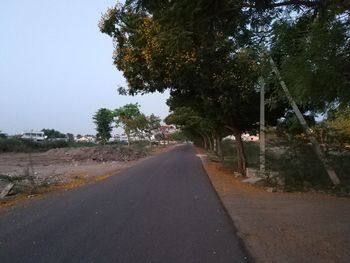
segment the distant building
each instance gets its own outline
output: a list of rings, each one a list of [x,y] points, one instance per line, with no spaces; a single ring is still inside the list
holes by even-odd
[[[21,138],[24,139],[35,141],[44,141],[45,139],[45,137],[44,132],[32,131],[24,131],[26,132],[22,132]]]
[[[116,134],[112,140],[110,141],[115,141],[128,142],[128,136],[125,134]],[[144,140],[148,140],[148,138],[144,135],[145,136],[140,135],[142,136],[133,135],[135,134],[130,134],[129,138],[130,140],[130,142]]]
[[[143,133],[135,134],[130,134],[129,138],[130,142],[143,140],[144,141],[150,141],[148,140],[155,141],[156,139],[156,135],[161,134],[164,138],[168,138],[170,134],[171,134],[177,131],[176,130],[175,126],[171,125],[162,125],[157,129],[152,131],[151,133],[150,139],[148,134]],[[115,141],[128,142],[128,136],[124,133],[123,134],[119,134],[113,135],[115,136],[109,140],[111,141]]]
[[[246,134],[242,134],[241,137],[243,141],[259,141],[259,136],[257,135],[251,135],[248,133],[244,133]],[[231,135],[224,138],[235,140],[235,136]]]
[[[80,142],[92,142],[92,143],[96,142],[96,137],[93,135],[78,135],[75,137],[75,141]]]
[[[126,134],[117,134],[113,137],[115,138],[114,141],[118,141],[127,142],[128,140],[128,138]]]
[[[154,132],[157,133],[161,133],[165,135],[165,136],[171,134],[175,133],[177,130],[175,126],[173,125],[162,125],[158,128],[159,129]]]

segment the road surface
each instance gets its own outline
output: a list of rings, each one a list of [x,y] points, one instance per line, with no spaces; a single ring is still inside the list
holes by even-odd
[[[157,262],[161,263],[182,262],[204,263],[209,262],[247,262],[247,255],[241,245],[232,222],[224,210],[192,146],[183,145],[163,154],[146,159],[135,166],[105,180],[69,191],[51,194],[43,198],[26,202],[14,208],[3,209],[0,213],[0,262],[51,262]]]

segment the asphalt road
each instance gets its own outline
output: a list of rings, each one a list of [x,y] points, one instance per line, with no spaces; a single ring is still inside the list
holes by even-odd
[[[247,255],[242,248],[234,227],[212,187],[199,159],[190,145],[177,147],[169,152],[147,159],[116,176],[112,176],[106,180],[69,191],[51,194],[44,198],[30,201],[10,209],[0,210],[0,262],[51,262],[157,262],[161,263],[182,262],[247,262]]]

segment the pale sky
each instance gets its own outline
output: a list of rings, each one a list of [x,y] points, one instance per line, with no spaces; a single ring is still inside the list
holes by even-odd
[[[132,97],[120,96],[117,92],[117,87],[121,85],[125,86],[125,80],[120,72],[112,65],[112,54],[113,48],[111,38],[99,32],[97,24],[102,12],[115,4],[116,0],[12,0],[0,2],[0,131],[10,134],[20,133],[25,130],[40,130],[44,128],[52,128],[65,133],[70,132],[76,134],[95,134],[95,128],[91,116],[101,107],[114,109],[128,103],[138,102],[141,106],[141,111],[147,114],[153,113],[163,118],[168,114],[168,108],[165,102],[169,94],[154,94]]]

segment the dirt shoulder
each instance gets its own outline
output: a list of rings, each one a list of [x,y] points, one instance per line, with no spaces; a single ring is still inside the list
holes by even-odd
[[[262,189],[242,183],[239,179],[234,177],[232,172],[221,163],[213,162],[202,156],[203,163],[212,183],[238,230],[239,234],[253,257],[259,262],[350,262],[350,199],[334,197],[322,194],[302,193],[270,193]]]
[[[90,147],[68,148],[53,149],[43,153],[6,153],[0,154],[0,174],[6,176],[10,177],[24,178],[24,183],[29,172],[39,186],[27,191],[19,192],[11,194],[0,200],[0,208],[11,205],[29,198],[38,197],[50,192],[60,190],[67,190],[90,183],[105,179],[135,165],[139,162],[152,156],[171,150],[175,145],[171,145],[166,147],[156,147],[146,154],[135,151],[122,151],[108,147]]]

